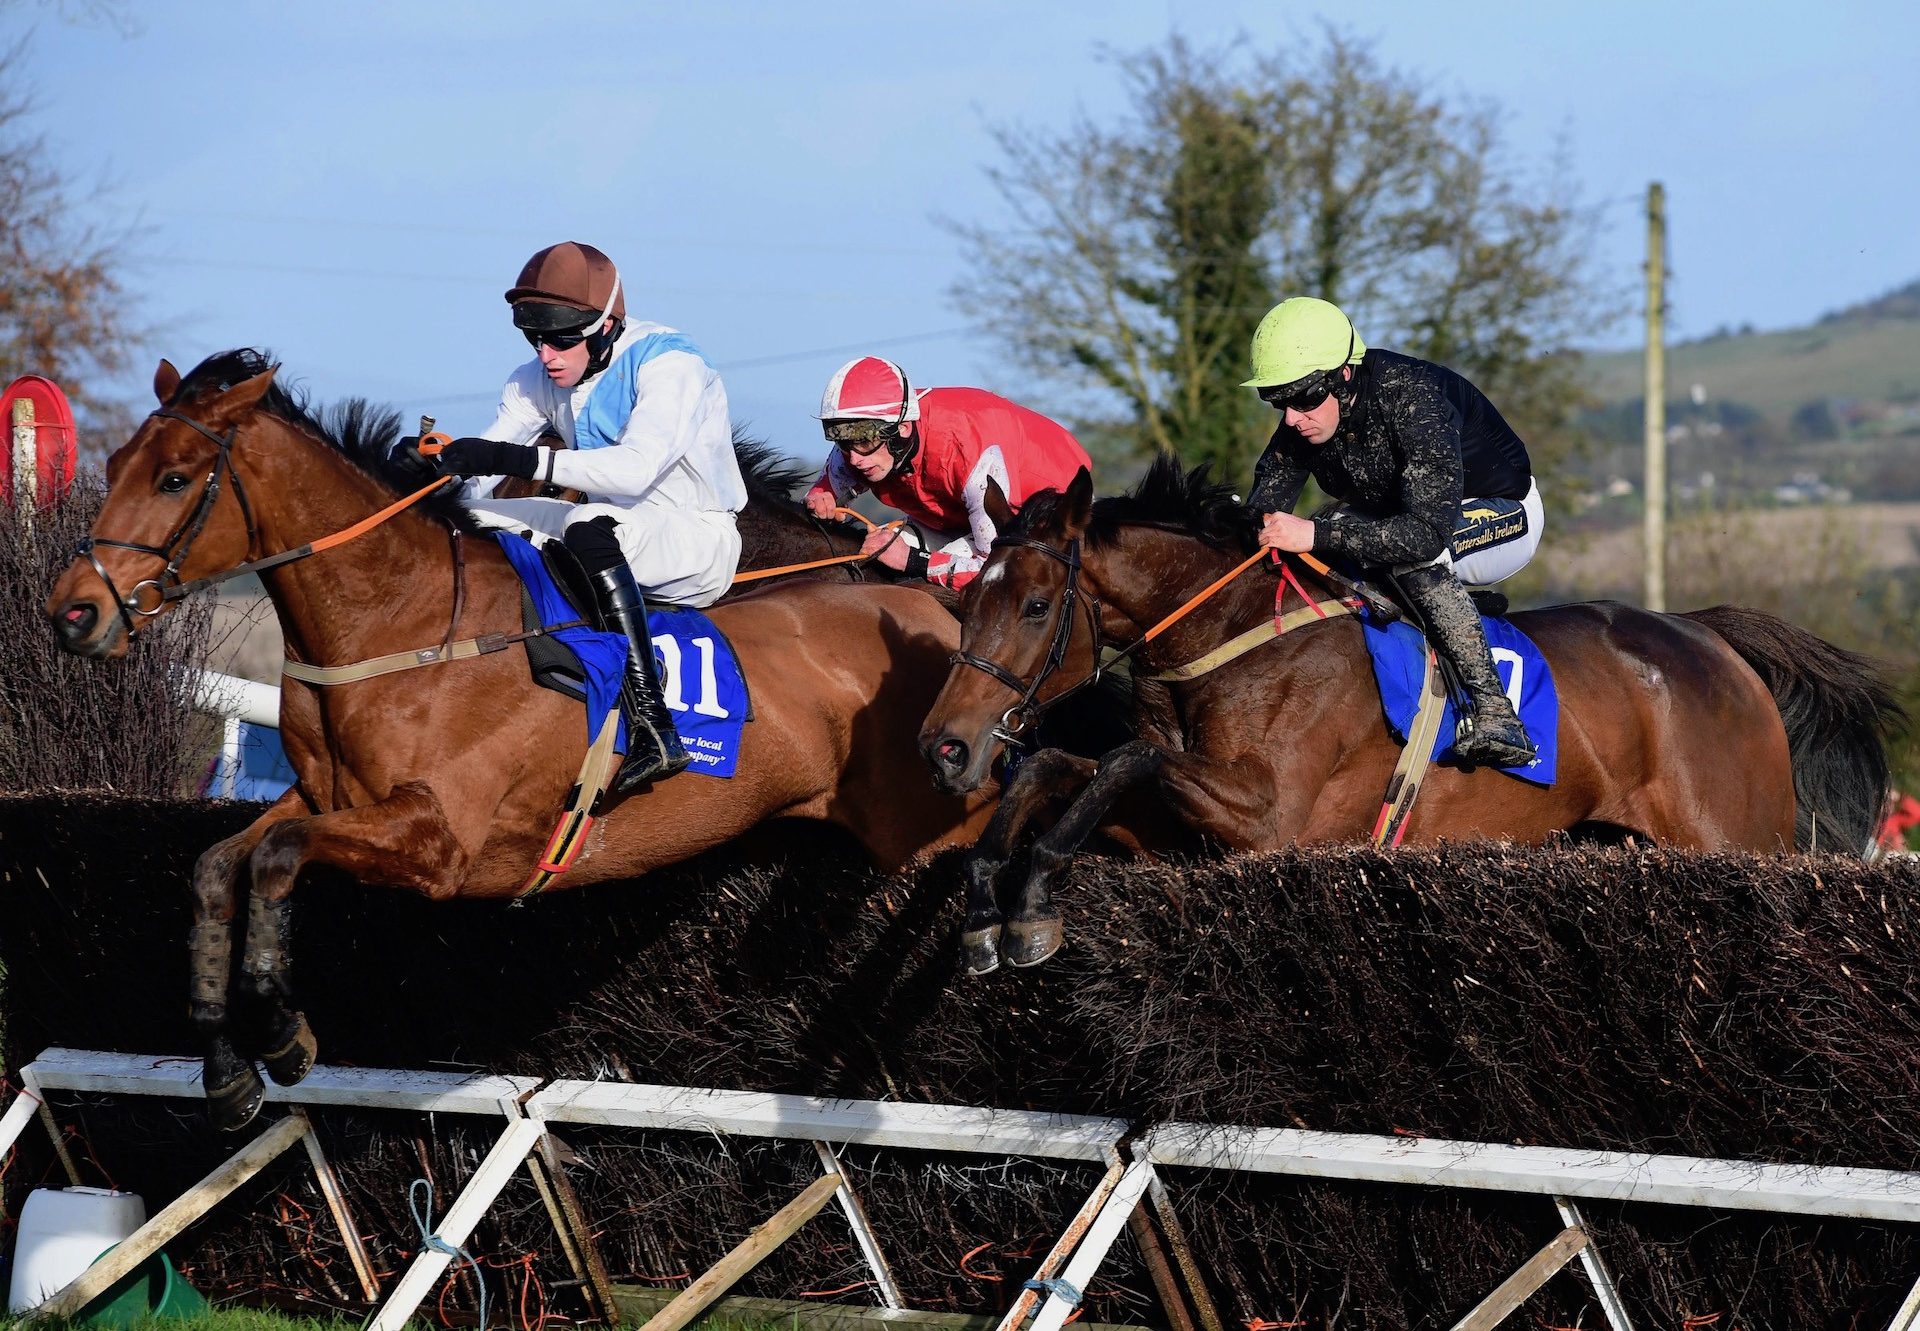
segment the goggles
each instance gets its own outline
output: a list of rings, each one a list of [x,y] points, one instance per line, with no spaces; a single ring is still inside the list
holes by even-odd
[[[870,456],[889,444],[897,431],[897,427],[876,419],[850,419],[823,422],[823,431],[827,440],[845,451],[858,456]]]
[[[1309,380],[1304,388],[1287,385],[1257,389],[1260,398],[1276,410],[1284,412],[1290,410],[1306,413],[1320,408],[1334,392],[1339,371],[1321,371]]]
[[[521,330],[530,346],[536,349],[543,345],[562,351],[570,350],[586,340],[595,327],[591,325],[585,328],[563,331],[542,330],[527,328]]]

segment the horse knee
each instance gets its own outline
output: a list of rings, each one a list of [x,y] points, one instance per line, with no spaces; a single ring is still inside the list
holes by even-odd
[[[229,839],[211,847],[198,858],[193,871],[191,887],[196,920],[231,920],[233,913],[237,873],[246,856],[246,851]]]
[[[282,899],[289,893],[306,855],[306,839],[303,829],[296,823],[281,823],[267,830],[253,849],[250,859],[254,899]]]

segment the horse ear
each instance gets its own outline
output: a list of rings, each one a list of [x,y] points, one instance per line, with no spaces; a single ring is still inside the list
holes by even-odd
[[[1083,534],[1090,522],[1093,493],[1093,485],[1090,471],[1085,467],[1080,467],[1066,491],[1064,509],[1067,531],[1070,538],[1077,538]]]
[[[157,366],[153,382],[153,388],[157,399],[163,405],[169,401],[181,382],[181,377],[177,369],[169,360],[162,358]]]
[[[983,509],[997,531],[1004,534],[1014,522],[1014,512],[997,479],[988,477],[983,495]]]
[[[274,366],[234,386],[221,395],[212,408],[225,420],[232,422],[251,411],[268,392],[278,367]]]

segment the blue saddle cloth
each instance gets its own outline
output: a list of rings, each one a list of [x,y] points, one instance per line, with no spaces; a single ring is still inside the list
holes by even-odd
[[[748,710],[748,690],[737,656],[721,631],[700,611],[682,607],[653,606],[648,618],[662,693],[692,763],[688,771],[728,778],[735,772]],[[626,635],[579,627],[559,630],[549,635],[576,653],[586,682],[588,741],[608,711],[617,708],[627,655]],[[518,534],[496,533],[499,543],[525,585],[542,627],[568,623],[583,618],[553,579],[535,546]],[[617,744],[622,755],[627,749],[625,717],[620,718]]]
[[[1559,711],[1557,691],[1549,664],[1532,641],[1505,619],[1481,617],[1497,669],[1538,752],[1534,761],[1527,766],[1498,769],[1516,777],[1545,787],[1553,784],[1557,775],[1557,734]],[[1425,665],[1425,642],[1418,630],[1401,620],[1383,626],[1363,615],[1364,634],[1390,729],[1401,743],[1405,743],[1420,701]],[[1451,701],[1447,700],[1431,760],[1441,761],[1453,755],[1457,715]]]

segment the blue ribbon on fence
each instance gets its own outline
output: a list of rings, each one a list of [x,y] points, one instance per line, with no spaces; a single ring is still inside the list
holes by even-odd
[[[1083,1300],[1083,1291],[1061,1277],[1044,1279],[1032,1279],[1024,1282],[1023,1288],[1051,1295],[1060,1300],[1069,1308],[1078,1307]]]
[[[431,1222],[435,1187],[428,1178],[416,1178],[409,1188],[409,1206],[414,1222],[418,1229],[423,1250],[436,1252],[466,1262],[473,1272],[478,1292],[478,1326],[484,1331],[487,1325],[487,1293],[483,1274],[476,1259],[463,1248],[450,1242],[433,1231]],[[427,1193],[424,1210],[416,1199],[421,1188]]]

